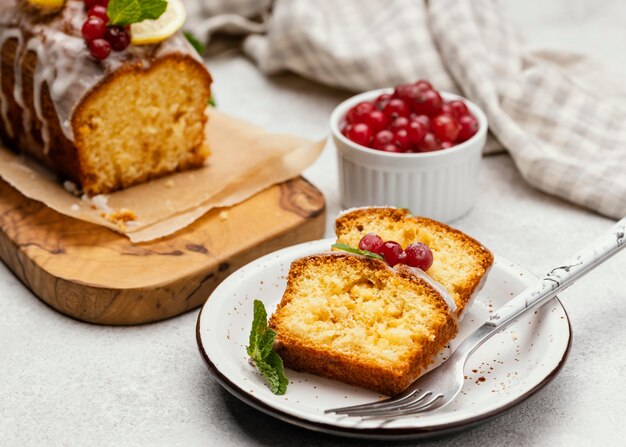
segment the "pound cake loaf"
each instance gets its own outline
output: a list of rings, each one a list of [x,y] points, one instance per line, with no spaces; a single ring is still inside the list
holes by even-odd
[[[298,259],[292,263],[285,292],[276,312],[271,316],[269,324],[278,334],[275,346],[286,366],[296,370],[308,372],[373,390],[386,395],[396,395],[406,389],[456,333],[458,328],[457,318],[444,298],[413,268],[403,265],[392,268],[381,260],[344,253],[326,253]]]
[[[34,157],[50,167],[62,177],[80,185],[90,195],[110,192],[170,173],[202,166],[209,153],[205,143],[206,106],[210,96],[211,78],[203,63],[180,31],[161,42],[147,45],[131,45],[122,51],[113,51],[104,61],[92,58],[80,30],[86,19],[85,1],[67,0],[59,11],[50,14],[27,7],[23,0],[1,0],[0,8],[0,137],[11,148]]]
[[[370,207],[351,210],[339,216],[336,221],[336,234],[339,242],[357,248],[362,237],[369,233],[375,233],[383,239],[397,241],[403,248],[414,242],[421,242],[427,245],[433,253],[434,262],[428,270],[428,275],[441,284],[449,291],[457,307],[457,314],[461,313],[493,262],[493,255],[481,244],[465,234],[446,225],[427,218],[412,216],[408,210],[388,207]]]

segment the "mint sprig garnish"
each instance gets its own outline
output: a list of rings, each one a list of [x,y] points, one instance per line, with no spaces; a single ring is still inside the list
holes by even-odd
[[[333,248],[359,255],[365,256],[376,259],[383,260],[385,259],[382,256],[373,252],[352,247],[342,243],[336,243],[332,245],[332,249]]]
[[[283,362],[281,358],[273,349],[273,344],[276,336],[276,332],[267,326],[267,312],[262,302],[258,300],[254,300],[254,312],[252,325],[247,352],[254,364],[259,370],[273,393],[279,395],[285,394],[288,384],[288,380],[285,374]]]
[[[107,14],[112,25],[123,26],[129,25],[134,23],[138,23],[145,20],[156,20],[164,13],[167,7],[167,0],[110,0],[107,7]]]
[[[193,47],[199,55],[202,55],[206,48],[204,44],[195,36],[190,32],[188,31],[184,31],[183,33],[185,37],[188,41]]]

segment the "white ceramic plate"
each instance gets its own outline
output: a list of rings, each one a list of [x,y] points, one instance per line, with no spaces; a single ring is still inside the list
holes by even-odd
[[[294,259],[327,250],[335,239],[326,239],[289,247],[256,260],[229,276],[212,294],[202,309],[197,323],[197,341],[202,355],[210,370],[221,384],[236,397],[262,411],[288,422],[310,429],[352,437],[383,438],[424,438],[462,429],[498,415],[532,395],[555,377],[564,363],[570,344],[570,326],[565,310],[556,298],[534,313],[492,338],[473,354],[467,364],[465,386],[457,399],[442,410],[416,417],[389,422],[369,421],[323,413],[326,409],[375,401],[381,397],[376,393],[339,382],[287,369],[286,373],[290,381],[286,394],[282,396],[272,394],[257,371],[248,362],[246,351],[251,323],[254,298],[263,301],[269,314],[273,313],[283,294],[290,265]],[[459,334],[451,343],[452,350],[494,310],[537,280],[531,273],[497,256],[483,288],[476,295],[461,321]],[[440,353],[437,364],[448,355],[448,351]]]

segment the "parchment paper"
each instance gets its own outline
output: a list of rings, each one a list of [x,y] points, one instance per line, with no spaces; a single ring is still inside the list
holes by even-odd
[[[42,202],[59,213],[109,228],[125,235],[133,242],[144,242],[169,235],[189,225],[212,208],[232,206],[272,185],[295,177],[314,161],[325,144],[283,134],[273,134],[241,120],[224,115],[214,109],[210,109],[206,136],[212,153],[203,168],[171,175],[104,196],[80,197],[68,192],[68,184],[64,187],[54,174],[48,171],[36,162],[12,152],[5,148],[0,148],[0,177],[26,196]],[[126,222],[111,218],[117,214],[126,210],[135,215],[136,219]]]

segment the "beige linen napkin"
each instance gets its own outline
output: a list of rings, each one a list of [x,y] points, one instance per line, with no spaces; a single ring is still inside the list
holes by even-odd
[[[243,49],[267,75],[287,70],[329,85],[360,91],[412,81],[421,78],[430,79],[438,89],[459,92],[481,106],[487,114],[492,132],[501,144],[493,141],[485,151],[492,152],[504,146],[510,153],[524,178],[538,189],[615,218],[626,215],[626,110],[588,88],[584,81],[591,79],[604,88],[615,84],[585,57],[562,53],[533,53],[526,51],[496,2],[491,0],[458,1],[376,0],[187,0],[190,14],[189,28],[199,37],[208,40],[216,31],[244,35]]]

